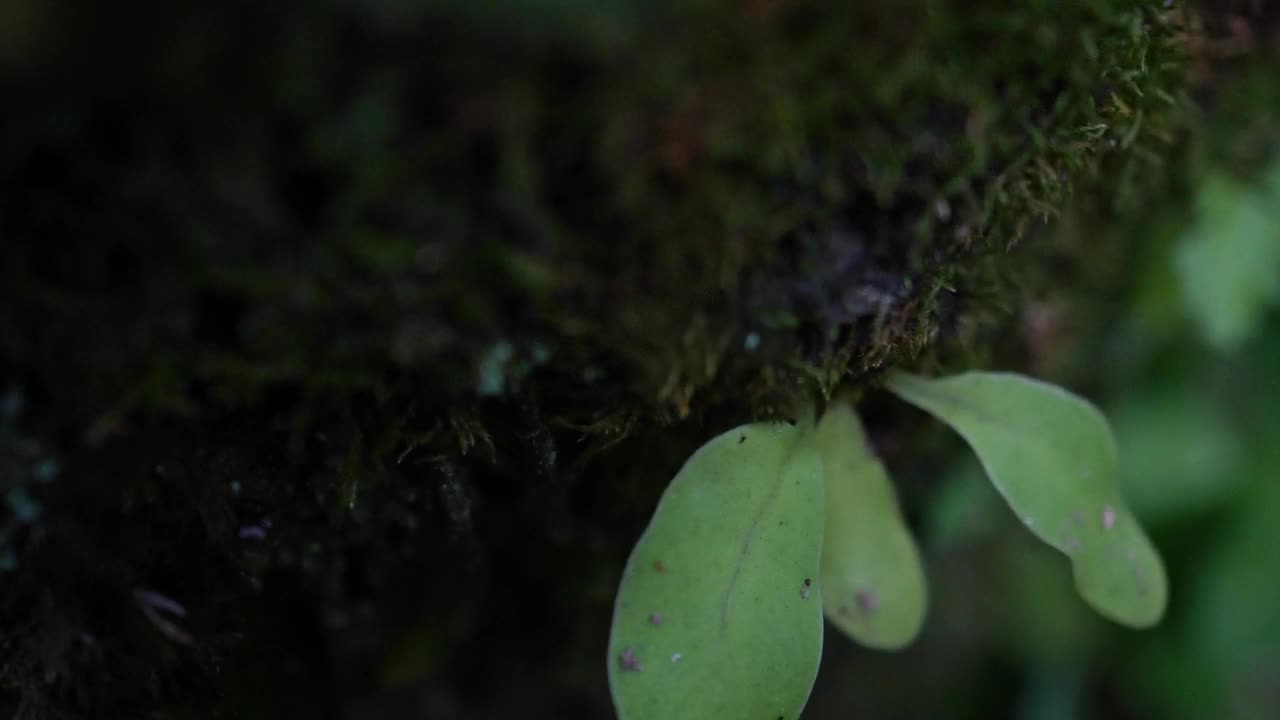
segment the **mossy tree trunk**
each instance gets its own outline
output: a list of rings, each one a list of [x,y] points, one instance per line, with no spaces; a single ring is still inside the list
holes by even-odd
[[[1158,2],[729,2],[514,0],[499,3],[233,2],[200,12],[159,5],[60,13],[32,0],[19,0],[0,65],[8,108],[0,147],[0,489],[7,493],[1,626],[3,709],[32,716],[288,716],[597,717],[608,713],[602,662],[608,610],[622,560],[663,485],[693,447],[730,423],[781,417],[838,392],[871,388],[891,365],[951,363],[982,352],[1010,312],[1020,271],[1042,255],[1016,252],[1075,192],[1123,196],[1141,185],[1175,135],[1185,79],[1178,14]]]

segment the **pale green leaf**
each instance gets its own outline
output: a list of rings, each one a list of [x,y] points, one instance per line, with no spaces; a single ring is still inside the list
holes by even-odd
[[[927,603],[925,578],[917,547],[903,518],[888,474],[871,449],[856,413],[844,403],[831,406],[818,425],[817,440],[823,466],[826,505],[821,570],[823,608],[828,620],[858,643],[876,649],[898,649],[912,642],[923,624]]]
[[[1256,186],[1243,185],[1223,175],[1210,175],[1204,180],[1197,197],[1198,220],[1181,239],[1177,252],[1177,268],[1187,306],[1209,341],[1217,347],[1229,350],[1238,346],[1251,335],[1267,308],[1280,297],[1280,166],[1278,162]]]
[[[973,372],[936,380],[896,372],[888,378],[888,387],[900,397],[932,414],[955,429],[975,451],[992,483],[1027,527],[1042,540],[1067,555],[1072,563],[1076,586],[1083,598],[1103,616],[1126,625],[1143,628],[1157,623],[1162,615],[1167,601],[1167,578],[1159,555],[1124,502],[1116,482],[1116,452],[1114,439],[1105,418],[1088,402],[1057,387],[1014,374]]]
[[[687,461],[665,492],[650,523],[629,558],[616,600],[608,653],[609,681],[615,705],[621,720],[734,720],[752,718],[796,720],[805,704],[817,672],[822,646],[822,619],[818,577],[823,525],[822,470],[811,421],[797,424],[755,424],[737,428],[708,442]]]

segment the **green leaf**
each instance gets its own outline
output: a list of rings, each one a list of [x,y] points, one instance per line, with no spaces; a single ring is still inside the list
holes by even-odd
[[[752,424],[721,434],[694,453],[666,490],[652,519],[629,558],[616,600],[608,654],[609,683],[620,720],[732,720],[758,718],[795,720],[803,709],[817,672],[822,646],[822,617],[818,578],[823,526],[822,470],[811,421],[796,425]]]
[[[1104,416],[1088,402],[1057,387],[1014,374],[974,372],[933,380],[896,372],[888,378],[888,388],[903,399],[931,413],[957,431],[975,451],[992,483],[1033,534],[1071,558],[1077,590],[1095,610],[1112,621],[1135,627],[1147,627],[1159,622],[1167,601],[1167,578],[1159,555],[1124,502],[1116,482],[1116,452],[1114,439]]]
[[[1223,175],[1210,175],[1205,179],[1197,197],[1198,220],[1181,239],[1177,254],[1177,268],[1188,308],[1210,342],[1220,349],[1233,350],[1251,335],[1268,307],[1280,297],[1280,162],[1255,186],[1243,185]]]
[[[910,643],[922,627],[927,603],[925,578],[917,547],[902,516],[893,487],[885,469],[871,450],[857,415],[846,403],[832,406],[819,422],[817,441],[823,464],[826,512],[821,567],[823,609],[828,620],[859,644],[878,649],[898,649]]]

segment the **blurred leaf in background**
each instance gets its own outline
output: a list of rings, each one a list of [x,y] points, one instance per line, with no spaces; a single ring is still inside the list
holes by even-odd
[[[1275,302],[1280,291],[1280,161],[1271,166],[1261,182],[1252,188],[1219,173],[1209,174],[1203,181],[1196,198],[1198,218],[1181,239],[1176,258],[1186,303],[1199,328],[1213,345],[1220,349],[1234,349],[1249,337],[1267,307]]]
[[[1130,430],[1134,445],[1163,453],[1163,460],[1151,455],[1148,460],[1174,472],[1163,500],[1141,503],[1139,497],[1155,498],[1157,488],[1138,489],[1134,502],[1151,522],[1164,523],[1166,543],[1179,546],[1180,564],[1172,623],[1166,632],[1136,646],[1125,671],[1136,694],[1156,717],[1179,719],[1226,717],[1256,720],[1280,717],[1280,573],[1276,572],[1275,554],[1280,545],[1280,478],[1280,384],[1271,379],[1280,363],[1280,324],[1274,317],[1258,328],[1257,339],[1232,357],[1213,356],[1166,387],[1165,401],[1182,407],[1169,414],[1183,418],[1171,421],[1152,412],[1145,428],[1135,421],[1116,425]],[[1192,462],[1208,475],[1189,485],[1171,459],[1204,453]],[[1192,405],[1200,407],[1197,421],[1189,417]]]
[[[1237,494],[1245,479],[1240,473],[1241,441],[1232,431],[1226,411],[1198,386],[1183,382],[1152,382],[1150,386],[1141,386],[1115,403],[1109,414],[1123,450],[1119,455],[1119,478],[1125,494],[1137,514],[1149,523],[1163,523],[1219,506]]]

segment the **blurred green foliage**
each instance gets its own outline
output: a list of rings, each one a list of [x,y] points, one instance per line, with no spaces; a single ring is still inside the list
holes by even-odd
[[[988,555],[1000,587],[1016,588],[1000,611],[1016,628],[1004,650],[1022,678],[1018,718],[1131,717],[1191,720],[1228,717],[1255,720],[1280,717],[1280,577],[1275,569],[1280,533],[1280,315],[1273,301],[1280,270],[1280,209],[1274,146],[1259,157],[1255,138],[1280,129],[1280,106],[1256,108],[1260,96],[1245,89],[1278,85],[1271,63],[1247,59],[1238,78],[1222,87],[1222,105],[1200,119],[1191,145],[1170,159],[1174,171],[1156,181],[1151,202],[1140,208],[1114,209],[1093,220],[1070,220],[1059,227],[1060,241],[1070,247],[1102,225],[1101,233],[1131,233],[1133,245],[1082,286],[1093,292],[1069,297],[1072,322],[1056,330],[1069,335],[1071,351],[1052,360],[1058,376],[1087,380],[1112,421],[1119,448],[1119,480],[1134,511],[1152,533],[1170,565],[1171,607],[1162,624],[1147,634],[1126,633],[1094,622],[1077,602],[1062,602],[1062,578],[1048,572],[1013,524],[1000,519],[999,497],[983,483],[976,463],[962,456],[924,504],[930,556],[953,564]],[[938,594],[969,595],[983,579],[957,577]],[[1254,133],[1237,132],[1246,123]]]
[[[1217,174],[1205,177],[1197,194],[1197,221],[1182,237],[1177,256],[1177,263],[1185,300],[1199,327],[1216,347],[1232,349],[1248,338],[1266,310],[1280,298],[1280,163],[1276,163],[1251,186]]]

